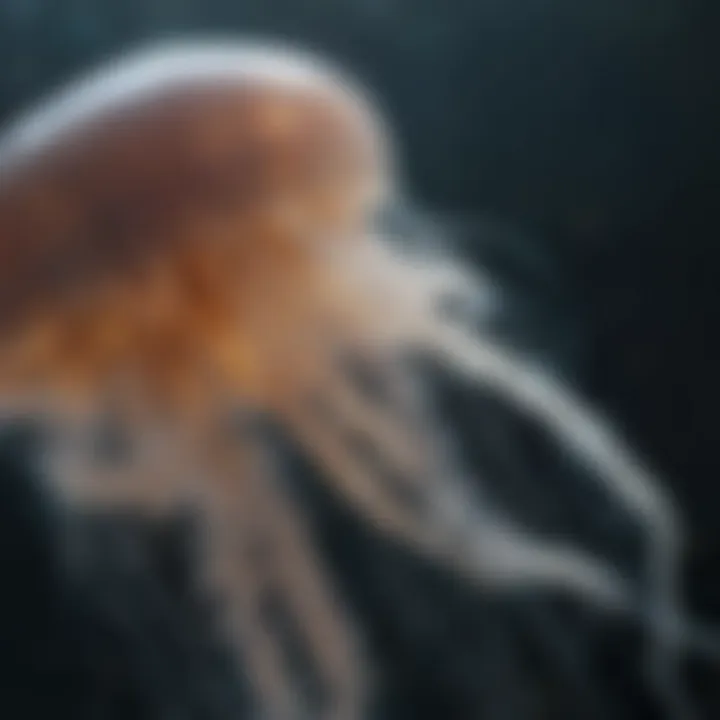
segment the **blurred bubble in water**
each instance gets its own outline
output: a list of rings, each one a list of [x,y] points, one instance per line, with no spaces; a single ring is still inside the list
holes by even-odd
[[[377,530],[486,591],[561,590],[604,609],[633,615],[645,625],[656,690],[685,713],[674,666],[678,651],[699,641],[681,616],[675,584],[680,528],[673,504],[649,472],[587,407],[549,374],[527,363],[481,328],[489,286],[428,228],[396,234],[385,217],[406,206],[387,129],[367,91],[319,58],[275,43],[170,45],[122,58],[64,90],[8,128],[0,144],[0,391],[6,418],[28,415],[54,428],[46,465],[62,496],[87,506],[161,512],[189,503],[203,519],[206,580],[224,601],[224,625],[246,660],[263,717],[297,719],[308,710],[267,607],[278,602],[299,628],[326,693],[311,717],[342,720],[363,717],[372,688],[353,621],[331,587],[297,509],[278,481],[279,468],[253,417],[266,417],[307,453],[325,480]],[[428,364],[501,399],[555,435],[559,444],[588,467],[621,509],[632,516],[647,538],[646,571],[639,578],[565,540],[541,538],[489,502],[484,483],[458,455],[434,406]],[[125,439],[123,462],[102,462],[97,449],[98,428],[107,421]]]

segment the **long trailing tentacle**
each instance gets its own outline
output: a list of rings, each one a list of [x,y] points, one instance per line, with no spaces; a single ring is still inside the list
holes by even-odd
[[[444,313],[450,303],[466,309],[482,295],[482,283],[450,258],[429,262],[409,251],[406,257],[389,246],[370,237],[363,255],[367,277],[388,278],[382,285],[395,301],[393,331],[397,333],[399,350],[414,348],[435,358],[473,382],[489,387],[524,412],[530,414],[552,432],[603,481],[611,494],[649,530],[656,550],[652,572],[655,584],[665,599],[673,595],[675,559],[681,534],[680,522],[670,500],[654,477],[595,414],[558,382],[554,381],[538,368],[527,366],[489,337],[484,337],[459,313]],[[380,325],[384,322],[384,315],[376,309],[373,316]]]
[[[203,467],[210,468],[207,502],[204,507],[207,519],[207,554],[210,560],[210,582],[227,601],[225,608],[227,625],[245,652],[251,677],[261,699],[262,711],[270,720],[315,717],[325,720],[357,720],[361,719],[365,690],[365,673],[352,624],[334,594],[315,556],[312,544],[286,494],[274,484],[277,469],[272,463],[261,431],[245,423],[238,437],[219,436]],[[293,639],[302,646],[315,674],[320,693],[319,708],[307,707],[307,695],[292,666]]]
[[[437,503],[434,521],[445,527],[475,527],[456,547],[457,554],[472,557],[475,547],[484,547],[482,557],[475,557],[475,573],[482,566],[484,578],[519,584],[535,583],[555,585],[603,602],[614,596],[611,606],[633,615],[651,629],[647,666],[654,682],[682,718],[692,715],[676,683],[679,649],[689,646],[717,658],[718,648],[713,643],[699,642],[699,633],[682,618],[678,574],[682,530],[677,512],[660,482],[594,412],[564,386],[539,369],[522,363],[517,356],[477,329],[478,309],[482,310],[482,283],[449,258],[428,261],[411,248],[405,254],[371,237],[353,265],[353,275],[370,294],[370,325],[364,343],[394,350],[401,355],[416,350],[496,394],[543,425],[599,479],[609,493],[644,528],[647,540],[646,597],[628,580],[622,581],[612,567],[583,553],[538,542],[463,488],[449,472],[439,483],[425,473],[417,477]],[[377,476],[362,477],[355,468],[351,490],[361,482],[367,496],[367,483],[374,483],[374,513],[379,517],[393,506],[395,518],[409,512],[386,494],[383,499]],[[327,429],[315,446],[334,444],[336,478],[350,465],[343,442],[330,439]],[[448,504],[468,510],[465,524],[460,520],[461,512],[447,514]],[[406,539],[410,539],[412,522],[404,518]],[[346,454],[341,466],[336,463],[339,451]],[[413,541],[430,533],[426,525]]]
[[[660,483],[598,416],[558,382],[539,369],[524,364],[511,352],[488,340],[483,340],[444,321],[431,325],[425,340],[425,347],[444,364],[462,373],[468,380],[481,383],[539,421],[605,484],[606,489],[645,527],[647,535],[647,579],[651,596],[642,599],[637,592],[623,603],[623,609],[636,615],[651,628],[646,666],[654,685],[666,698],[678,717],[686,718],[694,716],[682,690],[677,686],[679,649],[695,645],[695,650],[710,651],[712,656],[718,657],[718,648],[704,643],[699,647],[692,638],[698,634],[683,621],[679,591],[678,568],[682,535],[679,518]],[[648,611],[639,611],[638,606],[643,600],[649,603]]]

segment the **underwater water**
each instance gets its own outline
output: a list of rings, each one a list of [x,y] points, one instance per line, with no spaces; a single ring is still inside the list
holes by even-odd
[[[460,249],[450,250],[454,222],[417,220],[415,209],[381,225],[392,253],[382,268],[356,255],[352,271],[367,267],[370,289],[387,282],[388,304],[370,312],[369,343],[414,342],[405,331],[412,319],[398,311],[434,294],[436,270],[450,268],[450,289],[460,291],[461,333],[451,332],[444,319],[434,327],[432,342],[443,348],[433,367],[403,359],[404,374],[423,384],[425,399],[411,401],[413,419],[431,423],[434,442],[442,437],[443,484],[422,485],[437,518],[413,523],[414,504],[407,527],[401,515],[411,498],[385,494],[363,506],[361,496],[345,502],[333,484],[345,471],[332,460],[330,473],[314,453],[324,442],[286,450],[302,467],[296,470],[279,447],[293,442],[293,433],[262,443],[282,466],[280,483],[312,531],[312,555],[324,558],[331,581],[368,649],[366,661],[377,676],[372,694],[391,716],[417,717],[417,708],[466,718],[481,708],[491,717],[578,716],[637,716],[644,704],[651,718],[660,713],[686,717],[698,706],[693,689],[683,687],[684,661],[699,654],[704,664],[713,651],[710,633],[696,631],[674,594],[682,590],[675,555],[688,534],[682,510],[666,489],[666,482],[632,459],[628,464],[604,425],[599,434],[588,402],[559,382],[564,373],[535,347],[520,352],[523,342],[487,315],[468,318],[467,301],[491,297],[491,312],[518,316],[516,295],[489,271],[481,274]],[[89,673],[115,678],[115,690],[100,692],[100,705],[115,693],[154,716],[175,711],[221,716],[242,691],[227,668],[233,659],[215,659],[208,637],[225,644],[226,632],[208,628],[199,594],[208,602],[214,596],[201,579],[207,558],[190,552],[193,561],[162,557],[164,525],[150,522],[149,530],[115,519],[83,521],[71,513],[74,534],[100,538],[107,523],[110,546],[95,540],[80,556],[80,579],[55,578],[53,588],[65,587],[99,612],[99,632],[83,654],[88,663],[62,673],[34,670],[66,695]],[[472,255],[526,239],[502,228],[474,224]],[[102,672],[91,658],[103,656],[102,644],[131,648],[121,668]],[[137,537],[158,548],[160,565],[170,565],[170,579],[156,569],[124,570],[149,562],[141,541],[126,555],[116,548],[134,544]],[[138,608],[158,603],[154,621],[135,623],[122,589],[138,588]],[[118,567],[118,593],[106,592],[113,578],[92,580],[100,570],[92,564],[93,553]],[[67,607],[75,605],[53,590],[47,594],[68,640]],[[430,532],[434,524],[458,532],[448,547]],[[67,528],[43,544],[62,554]],[[372,468],[368,483],[379,481],[382,492],[395,483]],[[425,318],[447,308],[440,303],[420,304]],[[544,309],[520,306],[525,325]],[[402,319],[375,337],[377,327],[394,316]],[[139,637],[156,633],[166,638],[143,645]],[[44,659],[44,652],[31,652],[20,642],[21,653]],[[665,667],[649,668],[649,661],[664,657]],[[611,478],[606,490],[596,482],[604,473]],[[388,434],[370,435],[384,448]],[[115,623],[113,640],[101,639]],[[619,663],[617,646],[629,649]],[[613,672],[621,663],[625,670],[621,679]],[[90,700],[78,689],[79,704]],[[20,497],[33,490],[19,485]],[[173,662],[163,654],[169,643]],[[89,618],[73,619],[83,628]],[[194,537],[203,537],[201,521]],[[413,292],[392,294],[405,286]]]

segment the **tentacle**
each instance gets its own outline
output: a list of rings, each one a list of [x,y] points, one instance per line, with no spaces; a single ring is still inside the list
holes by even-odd
[[[452,328],[439,325],[426,339],[427,349],[450,366],[464,373],[470,380],[492,386],[518,407],[539,419],[576,453],[578,459],[590,466],[604,482],[609,491],[648,526],[664,536],[677,536],[679,532],[679,521],[667,497],[653,477],[630,452],[591,411],[565,389],[535,368],[526,367],[514,356],[496,345],[477,342],[472,337]]]
[[[682,718],[690,714],[689,705],[670,678],[677,677],[678,651],[689,642],[687,624],[681,620],[678,574],[681,533],[679,519],[669,499],[651,474],[589,409],[560,385],[537,370],[526,366],[510,353],[497,346],[476,341],[471,335],[448,325],[439,323],[429,329],[425,342],[426,348],[443,362],[461,372],[472,381],[490,386],[523,411],[538,419],[558,437],[583,463],[587,464],[614,497],[641,522],[648,535],[647,577],[651,594],[647,614],[651,632],[647,666],[656,687],[669,698]],[[636,612],[635,605],[624,608],[630,612]]]
[[[379,528],[432,559],[455,569],[486,586],[513,588],[532,586],[567,590],[591,601],[618,604],[627,603],[628,587],[613,569],[587,554],[525,535],[500,519],[502,515],[479,507],[474,499],[463,493],[458,478],[449,474],[440,479],[440,464],[426,467],[424,473],[409,481],[417,494],[415,503],[408,502],[406,496],[395,494],[382,472],[366,465],[330,423],[324,425],[310,413],[304,412],[293,419],[291,431],[344,495],[356,503]]]
[[[592,604],[614,609],[624,609],[629,605],[631,593],[627,581],[609,564],[587,553],[576,550],[567,545],[546,540],[529,535],[498,517],[486,521],[482,528],[474,532],[474,540],[466,543],[464,549],[477,548],[470,557],[476,567],[481,567],[485,582],[490,586],[502,590],[523,588],[567,591]]]
[[[403,477],[414,477],[427,475],[428,465],[422,442],[423,438],[412,432],[409,426],[400,420],[401,405],[389,398],[384,402],[373,398],[347,372],[343,373],[338,369],[330,368],[324,374],[324,385],[320,400],[327,404],[327,411],[336,421],[368,441],[379,454]]]
[[[349,445],[338,433],[332,422],[324,422],[314,413],[302,408],[288,408],[284,415],[290,433],[312,460],[319,463],[321,469],[343,495],[350,500],[378,527],[392,535],[409,540],[427,548],[435,547],[437,542],[431,527],[404,502],[398,502],[388,485],[382,481],[382,477],[366,466]]]
[[[274,493],[268,499],[274,506],[273,518],[284,552],[279,558],[278,581],[296,617],[310,651],[318,666],[325,689],[326,710],[321,717],[343,720],[359,717],[363,706],[366,680],[353,630],[321,568],[312,549],[312,541],[286,497],[280,493]]]
[[[229,634],[232,643],[241,649],[252,689],[260,706],[262,718],[284,720],[297,717],[300,699],[286,671],[280,645],[268,627],[264,612],[268,591],[266,574],[253,562],[252,546],[263,541],[263,535],[257,538],[246,524],[251,513],[255,522],[262,521],[251,498],[245,496],[242,502],[220,502],[220,497],[208,510],[205,549],[207,579],[211,590],[218,596],[223,629]]]
[[[214,449],[209,461],[216,474],[212,477],[208,504],[208,554],[212,560],[212,582],[227,598],[228,624],[245,651],[251,676],[271,720],[316,717],[322,720],[354,720],[360,717],[365,691],[363,668],[351,623],[335,598],[321,568],[315,560],[311,539],[307,537],[289,500],[273,484],[273,471],[261,441],[252,433],[245,436],[241,448],[232,448],[225,441]],[[279,605],[308,651],[323,693],[320,710],[309,708],[288,661],[287,634],[271,615]]]

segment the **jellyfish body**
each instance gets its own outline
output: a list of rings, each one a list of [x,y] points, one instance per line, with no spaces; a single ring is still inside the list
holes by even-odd
[[[680,635],[673,583],[678,521],[657,483],[593,415],[560,386],[539,375],[460,318],[445,313],[449,300],[469,301],[482,289],[478,280],[454,259],[396,247],[372,226],[373,213],[396,191],[387,133],[372,103],[340,73],[314,59],[276,46],[166,48],[121,61],[69,89],[9,129],[0,142],[0,398],[7,411],[37,413],[59,421],[65,432],[50,466],[59,488],[77,500],[99,506],[166,509],[190,500],[206,520],[208,581],[227,599],[227,626],[244,655],[266,717],[295,719],[305,712],[267,608],[280,601],[302,633],[327,696],[311,716],[339,720],[363,716],[365,671],[352,623],[328,582],[294,507],[274,480],[272,459],[254,430],[229,422],[238,407],[268,416],[305,450],[329,483],[383,533],[485,586],[549,585],[631,612],[634,592],[610,566],[577,550],[528,536],[475,495],[456,462],[449,462],[412,359],[424,354],[494,391],[551,428],[599,472],[611,493],[646,527],[650,543],[649,577],[658,603],[652,624],[655,651],[671,657]],[[109,408],[132,430],[138,446],[132,468],[102,483],[84,445],[88,428]],[[370,369],[381,391],[370,393],[349,368],[358,363]],[[377,463],[357,447],[372,445]]]

